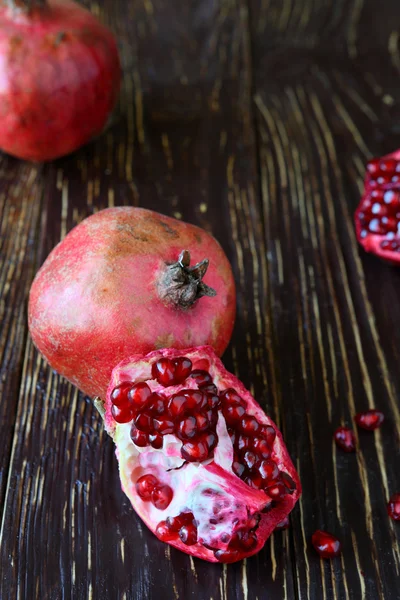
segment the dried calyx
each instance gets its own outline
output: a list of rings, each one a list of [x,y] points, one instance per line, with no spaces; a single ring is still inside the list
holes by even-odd
[[[160,278],[159,287],[160,298],[165,302],[182,309],[188,309],[200,298],[206,296],[213,297],[217,294],[214,289],[206,285],[202,280],[207,271],[209,264],[208,258],[190,267],[190,252],[184,249],[181,253],[177,262],[166,266],[165,271]]]
[[[224,369],[220,361],[208,346],[183,351],[165,350],[126,361],[114,370],[106,404],[105,423],[117,446],[122,485],[134,508],[154,533],[162,540],[198,557],[215,562],[233,562],[258,551],[275,528],[284,521],[300,495],[300,484],[279,432],[238,380]]]

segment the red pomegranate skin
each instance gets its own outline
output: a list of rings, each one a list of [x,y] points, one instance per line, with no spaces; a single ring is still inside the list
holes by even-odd
[[[0,3],[0,148],[13,156],[34,161],[47,161],[70,153],[101,133],[116,102],[120,81],[120,65],[117,47],[112,33],[89,12],[71,0],[50,0],[42,6],[34,3],[30,11],[25,10],[22,3],[12,9],[5,1]]]
[[[207,232],[193,225],[144,209],[132,207],[118,207],[103,210],[84,220],[69,233],[53,250],[37,274],[31,288],[28,312],[29,329],[34,343],[53,368],[87,394],[105,398],[112,370],[120,361],[133,354],[145,354],[153,350],[166,347],[185,348],[192,345],[211,345],[220,356],[229,342],[234,324],[236,303],[235,286],[230,264],[218,242]],[[168,263],[175,263],[182,249],[190,249],[193,264],[207,258],[211,261],[204,279],[217,293],[215,297],[201,297],[186,311],[160,300],[158,285]]]

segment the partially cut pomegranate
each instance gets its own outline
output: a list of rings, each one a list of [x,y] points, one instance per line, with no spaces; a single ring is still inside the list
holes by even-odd
[[[358,240],[365,250],[379,256],[388,262],[394,265],[400,264],[400,150],[380,158],[374,158],[368,162],[363,196],[355,214],[355,225]]]
[[[134,356],[120,363],[113,371],[105,406],[99,401],[97,405],[104,414],[106,429],[115,441],[122,485],[135,510],[158,538],[190,554],[212,562],[233,562],[258,552],[274,529],[286,526],[286,519],[301,494],[300,481],[288,454],[280,432],[237,378],[227,372],[211,347],[204,346],[185,350],[165,349],[142,356]]]

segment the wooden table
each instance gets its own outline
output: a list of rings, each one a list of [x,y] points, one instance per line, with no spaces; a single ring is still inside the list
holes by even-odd
[[[0,413],[1,599],[220,600],[342,599],[400,599],[400,526],[386,516],[388,495],[400,491],[399,442],[400,272],[365,254],[356,244],[352,216],[360,197],[366,160],[400,147],[400,5],[398,0],[196,0],[180,3],[169,0],[106,0],[86,3],[118,36],[124,69],[123,88],[114,124],[100,139],[71,156],[47,165],[35,165],[0,156],[1,255],[0,260]],[[224,358],[280,426],[303,482],[303,498],[292,514],[290,531],[275,533],[256,557],[228,567],[193,560],[161,543],[144,527],[120,489],[114,450],[93,404],[49,368],[33,347],[27,332],[26,301],[32,277],[52,247],[77,223],[100,208],[123,204],[144,206],[203,226],[219,239],[232,262],[238,286],[238,316],[233,340]],[[341,423],[351,424],[355,412],[375,406],[385,411],[386,422],[377,433],[357,433],[358,453],[347,455],[335,449],[331,433]],[[343,543],[343,558],[322,562],[310,547],[309,538],[317,527],[337,533]]]

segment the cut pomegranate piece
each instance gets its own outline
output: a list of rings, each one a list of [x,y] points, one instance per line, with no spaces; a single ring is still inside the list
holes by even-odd
[[[372,159],[367,166],[363,196],[355,214],[355,225],[358,240],[365,250],[379,256],[388,262],[395,265],[400,264],[400,150],[392,154],[379,158]]]
[[[315,549],[322,558],[332,558],[340,555],[341,551],[341,543],[336,537],[329,533],[321,530],[316,530],[311,538],[312,544]]]
[[[336,443],[340,448],[346,452],[354,452],[356,449],[356,442],[354,434],[350,428],[344,427],[339,427],[334,434],[334,438]]]
[[[400,521],[400,493],[395,493],[397,494],[392,495],[387,506],[388,514],[393,520]]]
[[[370,431],[372,431],[380,427],[384,420],[384,414],[380,411],[375,409],[371,409],[364,412],[360,412],[354,417],[355,423],[361,428]]]
[[[160,539],[188,553],[213,562],[234,562],[257,552],[277,526],[284,521],[302,493],[300,483],[279,431],[240,382],[226,370],[210,346],[183,350],[160,350],[143,357],[136,356],[123,362],[114,369],[106,400],[105,424],[116,444],[122,485],[134,508],[148,526]],[[131,423],[119,423],[113,416],[117,407],[113,399],[132,413]]]

